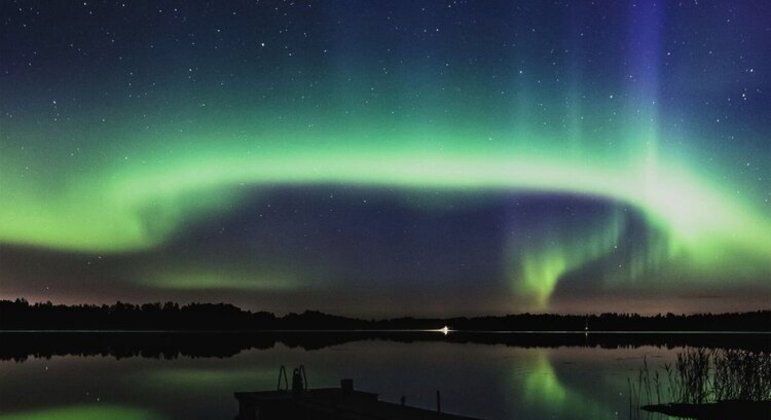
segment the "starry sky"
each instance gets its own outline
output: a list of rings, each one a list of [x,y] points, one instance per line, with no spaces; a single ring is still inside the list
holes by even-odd
[[[226,301],[248,308],[284,312],[311,309],[356,316],[466,315],[526,312],[700,312],[767,308],[771,297],[771,17],[771,5],[765,1],[345,1],[8,1],[0,3],[0,297],[63,302]]]

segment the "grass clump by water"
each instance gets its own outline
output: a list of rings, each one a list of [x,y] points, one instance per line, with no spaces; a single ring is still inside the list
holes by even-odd
[[[630,418],[640,418],[639,408],[645,405],[658,405],[671,403],[688,404],[702,404],[736,400],[747,401],[771,401],[771,352],[756,352],[745,350],[731,349],[709,350],[702,348],[697,348],[678,353],[675,364],[664,363],[662,376],[659,369],[651,369],[644,357],[635,385],[634,380],[628,379],[630,411]]]
[[[758,401],[771,400],[771,353],[755,353],[739,350],[725,350],[713,354],[713,360],[714,378],[712,382],[712,392],[716,400],[747,400]]]

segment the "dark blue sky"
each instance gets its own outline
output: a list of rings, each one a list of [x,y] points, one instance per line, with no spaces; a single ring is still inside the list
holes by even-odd
[[[278,311],[313,309],[356,315],[473,314],[531,311],[604,311],[681,312],[757,309],[771,298],[770,142],[771,7],[767,2],[489,1],[169,2],[6,2],[0,8],[0,297],[69,302],[156,301],[228,301],[251,308]]]

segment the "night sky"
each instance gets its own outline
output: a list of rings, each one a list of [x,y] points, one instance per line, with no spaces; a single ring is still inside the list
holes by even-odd
[[[219,301],[282,313],[310,309],[357,316],[465,315],[525,312],[699,312],[769,308],[771,285],[771,5],[768,1],[327,1],[321,2],[7,1],[0,2],[0,297],[70,303]]]

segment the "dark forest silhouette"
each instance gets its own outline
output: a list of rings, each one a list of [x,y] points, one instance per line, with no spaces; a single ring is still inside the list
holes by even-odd
[[[410,317],[380,320],[367,320],[331,315],[315,311],[306,311],[300,314],[292,313],[280,317],[265,311],[255,312],[244,310],[230,304],[193,303],[185,305],[170,302],[138,304],[118,302],[112,305],[55,305],[49,302],[31,304],[22,299],[0,301],[0,330],[53,330],[58,331],[77,330],[182,331],[224,331],[337,330],[400,330],[437,329],[446,326],[454,330],[477,331],[582,331],[624,331],[628,332],[651,331],[724,331],[771,332],[771,310],[740,313],[678,315],[671,314],[650,316],[610,313],[595,315],[521,314],[501,316],[442,318],[414,318]]]

